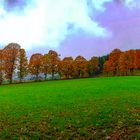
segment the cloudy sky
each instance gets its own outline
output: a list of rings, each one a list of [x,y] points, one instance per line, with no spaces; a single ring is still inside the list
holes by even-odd
[[[82,55],[87,58],[89,58],[94,55],[95,56],[99,56],[104,55],[108,53],[115,48],[119,48],[123,50],[132,49],[136,49],[140,48],[140,0],[0,0],[0,46],[1,48],[11,42],[19,43],[22,47],[26,49],[28,55],[38,52],[41,53],[47,53],[51,49],[58,51],[62,56],[71,56],[75,57],[78,55]]]

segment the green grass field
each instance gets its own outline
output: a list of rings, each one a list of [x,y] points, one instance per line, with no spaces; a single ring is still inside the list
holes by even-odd
[[[53,81],[34,83],[21,84],[9,85],[0,86],[0,139],[14,139],[14,140],[18,139],[22,140],[23,139],[27,140],[34,139],[36,140],[41,139],[65,139],[69,138],[76,139],[127,139],[140,139],[140,77],[110,77],[108,78],[95,78],[85,79],[71,80]]]

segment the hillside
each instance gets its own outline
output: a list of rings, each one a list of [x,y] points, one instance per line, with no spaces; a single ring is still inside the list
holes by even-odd
[[[140,121],[140,77],[111,77],[109,78],[95,78],[85,79],[71,80],[53,81],[12,85],[6,85],[0,86],[0,139],[48,139],[52,138],[56,139],[71,138],[78,138],[89,139],[87,138],[105,139],[136,138],[140,138],[140,127],[139,129]]]

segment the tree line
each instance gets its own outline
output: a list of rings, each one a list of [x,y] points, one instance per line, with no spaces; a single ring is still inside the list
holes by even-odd
[[[28,59],[26,55],[26,50],[22,49],[20,45],[16,43],[11,43],[7,45],[7,46],[0,50],[0,84],[2,84],[4,80],[8,80],[10,84],[13,83],[13,77],[16,72],[18,76],[18,82],[24,82],[25,77],[29,74],[35,77],[35,81],[41,80],[40,79],[39,75],[42,74],[44,75],[44,80],[48,80],[48,75],[51,75],[51,79],[54,80],[56,74],[59,75],[60,79],[80,78],[85,77],[93,77],[103,73],[113,76],[126,75],[134,75],[134,70],[139,69],[140,69],[140,50],[134,50],[122,51],[119,49],[114,49],[110,54],[105,56],[99,57],[94,56],[89,60],[80,55],[75,58],[75,59],[70,56],[61,59],[59,54],[55,51],[51,50],[49,51],[45,54],[36,53],[31,56],[29,60]]]
[[[126,75],[124,76],[130,75],[134,75],[134,71],[138,69],[140,69],[140,50],[133,50],[133,49],[126,51],[122,51],[119,49],[114,49],[109,55],[107,60],[104,64],[103,72],[107,74],[108,75],[119,76]]]
[[[0,51],[0,84],[2,84],[4,80],[8,80],[10,84],[13,83],[13,76],[16,72],[18,74],[19,82],[23,82],[25,77],[29,74],[35,76],[35,81],[39,81],[39,74],[44,74],[44,80],[47,80],[47,76],[51,74],[51,79],[54,80],[55,79],[55,75],[58,74],[61,80],[62,79],[78,78],[85,77],[92,77],[102,72],[103,68],[103,65],[106,60],[107,56],[99,57],[94,56],[89,60],[88,60],[82,56],[77,56],[74,60],[71,56],[61,59],[59,54],[55,51],[51,50],[48,53],[44,54],[37,53],[33,54],[32,55],[28,61],[28,59],[26,55],[26,50],[22,49],[20,45],[16,43],[11,43],[2,49]]]

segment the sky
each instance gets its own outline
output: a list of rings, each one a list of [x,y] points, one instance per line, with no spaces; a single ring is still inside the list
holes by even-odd
[[[56,50],[60,54],[62,58],[66,56],[71,56],[75,57],[81,55],[88,59],[93,56],[101,56],[110,53],[113,49],[118,48],[122,50],[135,49],[140,49],[140,0],[66,0],[4,0],[0,0],[0,47],[2,48],[8,44],[12,42],[19,43],[22,48],[26,49],[28,56],[34,53],[40,53],[44,54],[48,52],[48,50]]]

